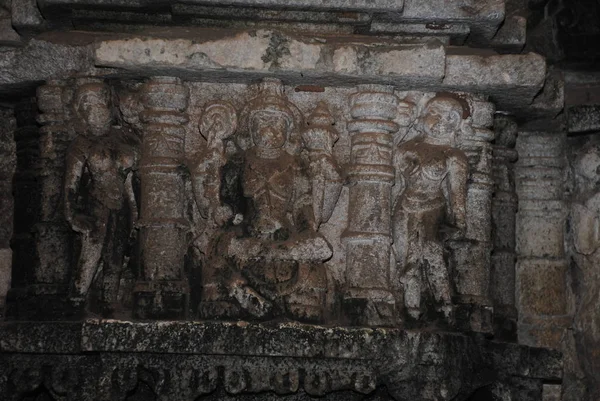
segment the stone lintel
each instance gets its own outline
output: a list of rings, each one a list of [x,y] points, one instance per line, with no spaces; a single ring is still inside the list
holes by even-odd
[[[518,55],[499,55],[492,52],[477,54],[447,54],[449,50],[434,40],[423,44],[406,44],[390,41],[375,41],[369,37],[349,37],[337,39],[321,36],[298,37],[273,31],[260,30],[243,32],[205,41],[197,39],[135,38],[103,41],[97,48],[95,55],[96,65],[120,68],[143,75],[170,74],[194,80],[245,80],[250,77],[277,76],[291,83],[334,85],[352,85],[371,82],[396,85],[404,90],[452,90],[488,94],[499,104],[498,110],[518,110],[530,104],[543,85],[546,77],[546,64],[543,57],[533,53]],[[223,53],[222,48],[230,49]]]
[[[433,42],[426,44],[404,44],[376,41],[366,37],[337,39],[332,37],[297,37],[275,31],[259,30],[239,32],[210,40],[190,39],[136,38],[101,42],[96,51],[96,65],[120,68],[144,74],[153,74],[158,71],[168,75],[177,75],[194,80],[243,80],[253,76],[276,76],[289,82],[337,85],[353,85],[367,82],[403,85],[426,85],[439,84],[443,78],[445,51],[441,43]]]
[[[242,31],[193,29],[169,32],[158,29],[156,34],[152,33],[142,36],[119,34],[80,34],[76,44],[64,34],[45,34],[29,42],[27,46],[5,52],[0,65],[0,94],[11,93],[17,88],[33,86],[48,78],[81,75],[114,76],[137,76],[170,75],[193,81],[246,82],[268,76],[280,77],[288,84],[311,84],[327,86],[352,86],[363,83],[394,84],[399,90],[452,91],[472,92],[490,96],[498,110],[524,114],[541,108],[531,104],[546,81],[546,64],[543,57],[533,53],[518,55],[500,55],[491,51],[479,52],[469,49],[458,51],[435,40],[422,43],[408,43],[363,36],[294,35],[268,30],[246,30]]]

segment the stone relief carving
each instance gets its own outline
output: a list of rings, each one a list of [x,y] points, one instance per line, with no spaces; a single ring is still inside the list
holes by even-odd
[[[308,169],[312,190],[312,199],[314,218],[314,230],[316,231],[321,223],[327,222],[331,216],[337,203],[343,184],[342,176],[333,154],[333,146],[339,138],[339,134],[333,127],[335,122],[325,102],[320,102],[309,117],[308,127],[302,134],[303,143],[306,149]]]
[[[573,164],[575,188],[573,202],[571,208],[571,232],[573,257],[579,270],[581,290],[575,313],[574,326],[575,339],[581,365],[587,371],[596,371],[600,365],[600,358],[593,352],[600,338],[600,319],[598,315],[600,287],[598,283],[600,278],[600,270],[598,266],[600,259],[600,197],[598,186],[600,167],[600,146],[592,143],[587,145],[582,148],[575,159]],[[589,381],[590,394],[596,394],[600,387],[597,383]]]
[[[323,317],[326,286],[326,276],[322,262],[331,257],[331,247],[316,231],[315,209],[323,213],[324,204],[313,205],[313,200],[320,201],[321,195],[312,192],[307,169],[300,156],[303,118],[299,110],[284,96],[282,83],[276,80],[265,80],[258,86],[258,95],[247,103],[240,116],[241,125],[236,140],[240,150],[229,172],[235,176],[230,181],[226,197],[236,211],[242,211],[232,223],[232,227],[221,234],[210,244],[212,261],[204,272],[204,296],[201,302],[200,316],[213,318],[250,316],[260,318],[285,315],[300,320],[320,321]],[[326,129],[313,128],[307,131],[312,157],[322,145],[324,153],[332,146],[318,141],[323,133],[330,135]],[[318,190],[324,191],[326,187],[322,186]]]
[[[90,287],[97,289],[94,311],[107,316],[131,316],[146,319],[187,316],[190,293],[195,300],[190,315],[203,319],[269,319],[281,317],[308,322],[340,321],[369,326],[392,326],[405,323],[405,316],[424,322],[435,320],[429,312],[440,313],[448,323],[453,323],[455,280],[449,261],[454,251],[451,244],[467,240],[467,182],[472,166],[458,140],[467,130],[471,105],[459,95],[410,93],[399,98],[390,86],[365,85],[349,95],[350,119],[344,127],[323,99],[302,103],[302,112],[277,79],[265,79],[247,88],[247,100],[216,95],[202,102],[188,126],[189,88],[176,78],[155,77],[142,84],[124,84],[117,88],[119,104],[111,105],[109,85],[93,79],[80,80],[72,98],[77,136],[66,155],[65,212],[70,226],[77,234],[82,244],[69,298],[79,308],[85,303]],[[184,141],[191,129],[199,133],[204,141],[191,160],[185,155]],[[348,135],[349,165],[341,165],[334,147],[341,135]],[[330,222],[344,185],[348,185],[347,215]],[[332,241],[338,241],[336,263],[329,263],[333,253]],[[189,277],[187,263],[197,266],[198,274]],[[320,230],[329,224],[346,225],[338,230]],[[332,286],[330,268],[342,279]],[[111,115],[120,110],[120,126]],[[482,164],[479,157],[471,163]]]
[[[426,103],[418,124],[419,136],[399,144],[394,155],[394,166],[396,170],[392,218],[393,247],[396,259],[396,264],[403,287],[406,311],[410,317],[417,319],[424,313],[425,297],[433,299],[437,309],[448,319],[452,319],[451,282],[445,255],[444,241],[463,237],[466,230],[466,195],[469,166],[466,156],[456,145],[456,138],[463,120],[468,112],[468,104],[459,98],[449,95],[437,95]]]
[[[71,144],[66,154],[66,171],[64,185],[65,199],[64,203],[66,219],[72,229],[79,234],[81,249],[75,270],[70,296],[73,303],[80,304],[84,303],[93,280],[102,265],[101,298],[105,315],[110,315],[118,306],[119,283],[125,257],[135,232],[134,226],[138,218],[138,206],[133,187],[133,175],[138,166],[140,140],[135,131],[114,126],[110,108],[108,87],[103,83],[92,81],[79,85],[74,96],[74,110],[80,121],[79,134]]]

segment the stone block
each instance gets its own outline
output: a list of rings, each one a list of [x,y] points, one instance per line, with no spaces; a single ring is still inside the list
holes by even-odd
[[[566,288],[566,262],[559,260],[533,259],[520,259],[517,264],[516,285],[517,304],[519,305],[520,314],[526,316],[542,316],[567,315]]]
[[[15,31],[12,26],[10,18],[4,18],[0,20],[0,45],[7,46],[18,46],[22,45],[21,37]]]
[[[526,38],[527,20],[525,17],[518,15],[513,15],[507,17],[502,25],[491,41],[491,46],[506,49],[506,48],[518,51],[525,46]]]
[[[449,87],[459,87],[466,91],[483,92],[491,92],[493,100],[508,103],[508,97],[517,98],[521,96],[532,99],[542,87],[545,81],[546,71],[546,65],[543,57],[534,53],[518,55],[458,55],[448,54],[446,64],[446,72],[443,83]],[[513,90],[502,93],[496,90],[509,85]]]
[[[559,208],[563,202],[555,201],[550,204],[546,204],[550,202],[528,201],[524,200],[520,202],[518,215],[517,216],[517,245],[516,247],[518,254],[522,257],[555,258],[562,258],[564,255],[564,225],[565,219],[564,212]]]
[[[567,125],[569,133],[580,133],[591,132],[600,130],[600,106],[596,105],[580,105],[567,108]]]
[[[44,27],[45,22],[38,8],[36,0],[19,0],[17,1],[12,1],[12,26],[20,33],[29,33],[33,31],[38,31]]]
[[[102,42],[96,50],[96,65],[116,67],[140,72],[161,71],[191,77],[234,77],[244,73],[251,74],[278,75],[292,82],[323,82],[324,77],[337,76],[336,80],[349,83],[358,79],[369,82],[378,78],[400,84],[439,83],[444,73],[444,48],[440,45],[396,45],[373,48],[366,43],[355,42],[351,44],[337,43],[333,40],[294,36],[274,31],[259,30],[229,34],[221,33],[222,37],[210,40],[205,40],[140,38],[109,41]]]

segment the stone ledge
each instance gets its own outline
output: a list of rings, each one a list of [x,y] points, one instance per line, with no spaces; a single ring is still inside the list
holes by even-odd
[[[464,399],[460,395],[470,394],[477,388],[493,383],[527,382],[540,389],[542,383],[558,383],[562,378],[562,360],[559,352],[485,340],[475,337],[453,333],[383,329],[327,327],[288,323],[256,324],[244,322],[134,322],[92,319],[74,323],[40,322],[5,322],[0,325],[0,349],[4,363],[0,369],[0,395],[13,391],[25,391],[43,383],[63,389],[71,385],[72,394],[125,394],[134,389],[140,377],[147,374],[154,380],[146,381],[155,393],[170,396],[169,400],[189,400],[220,388],[227,394],[251,393],[270,391],[285,394],[302,391],[312,396],[322,396],[340,391],[349,391],[366,394],[384,386],[393,399],[436,400]],[[438,396],[431,398],[423,394],[423,388]]]
[[[33,86],[46,79],[82,75],[137,77],[157,75],[171,75],[194,81],[247,82],[268,76],[278,77],[288,84],[335,86],[352,86],[362,83],[393,84],[400,90],[447,91],[472,92],[490,96],[499,110],[524,114],[531,110],[542,114],[547,110],[532,103],[546,82],[546,64],[543,57],[533,53],[518,55],[500,55],[490,52],[446,47],[436,40],[416,44],[356,35],[333,37],[326,35],[298,35],[269,30],[243,30],[239,31],[195,29],[171,30],[158,29],[141,35],[79,33],[75,42],[72,32],[45,34],[29,42],[25,47],[5,52],[5,57],[0,63],[0,93],[10,94],[27,86]]]

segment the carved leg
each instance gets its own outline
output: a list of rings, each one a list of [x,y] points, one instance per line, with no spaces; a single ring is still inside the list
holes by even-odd
[[[97,220],[95,229],[89,233],[82,235],[82,245],[78,263],[75,273],[70,295],[70,299],[75,302],[83,303],[86,297],[95,275],[96,275],[104,247],[105,243],[108,215],[109,211],[103,207],[99,206],[95,208],[95,216]]]
[[[102,289],[102,299],[107,317],[111,316],[115,309],[119,308],[119,303],[118,296],[119,292],[121,275],[123,268],[124,255],[128,245],[128,239],[129,229],[126,214],[121,211],[111,211],[108,219],[108,223],[106,237],[106,250],[104,260],[104,269]]]
[[[436,303],[436,308],[444,313],[445,319],[451,319],[452,310],[450,281],[447,266],[445,261],[443,248],[440,243],[433,241],[427,241],[423,246],[425,260],[423,264],[424,270],[424,277],[426,278],[430,293]]]
[[[238,318],[240,314],[240,308],[234,300],[231,294],[231,283],[236,282],[231,276],[231,267],[228,261],[223,257],[222,248],[225,248],[224,244],[228,244],[230,239],[228,236],[223,236],[212,243],[209,247],[209,256],[203,260],[202,271],[202,280],[201,301],[198,308],[198,313],[199,317],[205,319],[228,318]]]
[[[422,289],[420,268],[418,263],[412,262],[406,266],[407,270],[401,280],[404,285],[404,302],[408,315],[414,319],[418,319],[421,315],[421,293]]]

